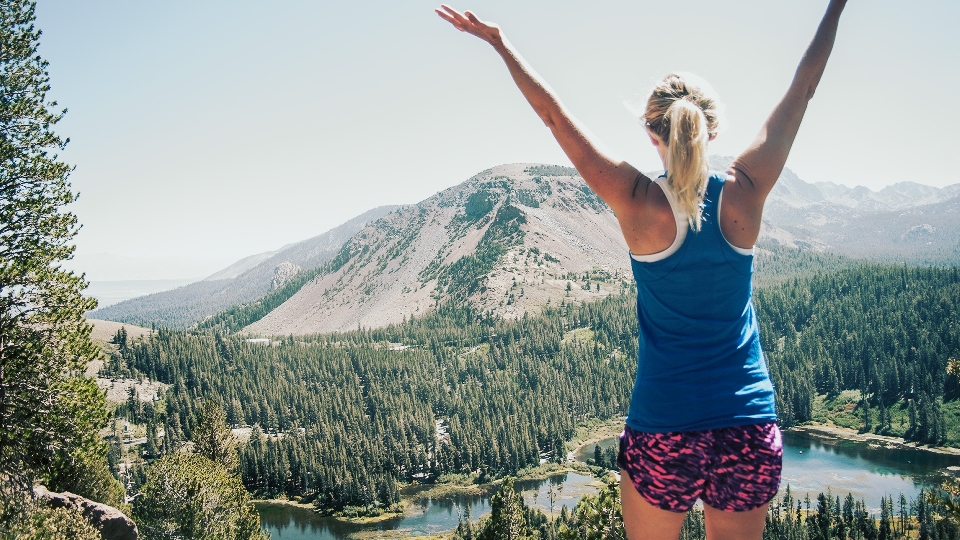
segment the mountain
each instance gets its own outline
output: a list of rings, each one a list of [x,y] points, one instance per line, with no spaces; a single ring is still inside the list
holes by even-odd
[[[361,230],[324,271],[266,316],[246,328],[249,333],[301,334],[383,326],[418,316],[447,301],[471,303],[481,310],[509,318],[537,312],[549,302],[596,299],[627,288],[630,277],[626,247],[613,212],[587,187],[574,169],[558,166],[521,164],[500,166],[481,172],[463,183],[443,191],[415,205],[399,208]]]
[[[354,234],[365,226],[397,208],[396,206],[382,206],[368,211],[331,230],[307,240],[285,246],[277,250],[247,257],[200,281],[171,290],[132,299],[92,311],[87,315],[91,318],[123,322],[150,327],[155,324],[172,328],[186,328],[205,318],[236,305],[253,301],[280,287],[304,269],[313,269],[329,261]]]

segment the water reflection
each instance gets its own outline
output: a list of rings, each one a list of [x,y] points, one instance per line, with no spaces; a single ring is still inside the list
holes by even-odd
[[[786,432],[784,436],[784,459],[783,486],[789,483],[793,491],[803,494],[809,492],[812,496],[830,489],[834,494],[843,495],[850,492],[857,498],[864,498],[869,505],[877,504],[882,496],[903,494],[911,498],[915,497],[923,488],[939,484],[947,467],[960,465],[960,456],[941,454],[909,448],[886,448],[874,443],[839,440],[826,440],[799,432]]]
[[[347,538],[359,533],[371,533],[391,531],[398,536],[432,535],[455,529],[461,516],[469,510],[472,521],[490,512],[490,498],[491,494],[481,495],[455,495],[423,499],[404,516],[369,525],[359,525],[319,516],[309,508],[302,508],[279,504],[257,503],[264,528],[271,532],[273,539],[294,540],[337,540]],[[527,505],[537,507],[549,515],[551,508],[551,490],[553,494],[553,512],[558,513],[564,504],[571,510],[585,494],[597,493],[602,484],[593,477],[570,472],[556,475],[544,480],[520,480],[515,483],[515,488],[523,493]]]

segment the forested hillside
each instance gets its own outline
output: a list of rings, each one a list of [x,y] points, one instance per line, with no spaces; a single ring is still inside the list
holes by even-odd
[[[323,507],[386,505],[398,501],[398,483],[415,480],[430,481],[445,473],[512,474],[543,459],[565,460],[564,442],[570,438],[577,423],[591,417],[608,418],[624,414],[634,368],[635,320],[630,303],[619,297],[594,304],[556,307],[537,317],[508,322],[484,317],[468,308],[439,310],[428,318],[380,330],[283,339],[273,346],[249,343],[235,337],[162,331],[146,342],[138,342],[126,353],[129,362],[138,372],[173,385],[160,408],[167,450],[190,438],[200,399],[222,400],[230,423],[259,425],[241,453],[241,472],[249,489],[261,496],[314,494]]]
[[[760,242],[757,247],[755,260],[756,268],[755,279],[759,285],[768,285],[782,282],[794,277],[805,277],[859,265],[859,261],[834,254],[790,248],[769,242]],[[234,333],[259,320],[287,300],[309,281],[345,264],[349,256],[348,249],[328,263],[316,269],[298,274],[282,286],[272,291],[256,301],[231,307],[199,323],[198,329]],[[503,255],[503,240],[490,235],[487,242],[481,242],[476,254],[461,260],[455,269],[446,269],[444,274],[445,282],[455,291],[465,291],[483,275],[481,261],[492,267],[491,258]],[[573,290],[580,292],[603,281],[614,287],[621,287],[623,276],[613,279],[607,271],[595,270],[586,272],[568,272],[563,275],[564,281],[576,285]],[[494,229],[501,237],[516,234],[515,222],[508,221],[501,230]],[[531,251],[529,255],[544,259],[550,255]],[[523,294],[517,287],[511,287],[515,294]],[[463,294],[457,300],[464,301]]]
[[[450,472],[495,476],[511,474],[542,459],[561,460],[575,425],[589,418],[617,418],[625,414],[632,385],[636,349],[634,300],[630,292],[593,303],[553,305],[541,314],[508,321],[464,307],[446,306],[426,317],[381,329],[285,338],[264,344],[210,332],[187,333],[163,330],[125,350],[122,361],[107,369],[136,372],[172,385],[157,409],[167,451],[190,438],[201,399],[221,401],[232,424],[258,426],[241,452],[241,470],[246,487],[261,496],[306,495],[325,508],[386,506],[398,500],[398,485],[415,480],[431,482]],[[960,438],[942,404],[958,397],[958,381],[946,373],[947,359],[960,357],[960,269],[866,265],[837,272],[770,284],[757,290],[758,311],[783,427],[813,419],[817,411],[839,403],[836,419],[865,419],[869,430],[899,434],[923,442],[956,444]]]
[[[849,415],[858,415],[855,427],[932,444],[960,444],[960,434],[953,422],[955,406],[945,418],[942,402],[960,398],[957,376],[948,376],[946,369],[949,358],[960,358],[960,270],[956,268],[916,268],[866,265],[858,268],[792,281],[779,286],[759,289],[756,296],[763,339],[777,392],[780,420],[785,426],[814,419],[815,394],[822,394],[837,407],[830,415],[849,422]]]

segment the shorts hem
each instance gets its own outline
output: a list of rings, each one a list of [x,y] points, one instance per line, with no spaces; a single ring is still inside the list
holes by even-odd
[[[653,507],[677,513],[687,512],[700,500],[703,504],[719,511],[736,513],[751,511],[770,503],[778,493],[782,476],[782,446],[779,429],[774,421],[764,423],[689,432],[670,432],[666,434],[639,432],[627,424],[621,436],[617,464],[641,497]],[[745,456],[740,449],[744,443],[753,449]]]

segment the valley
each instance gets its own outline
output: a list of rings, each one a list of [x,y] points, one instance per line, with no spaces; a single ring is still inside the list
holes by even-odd
[[[147,465],[158,456],[189,446],[206,402],[222,407],[226,423],[241,435],[238,472],[247,490],[259,499],[298,501],[327,516],[380,521],[411,504],[405,493],[417,486],[440,486],[443,493],[468,492],[506,478],[565,467],[588,425],[616,425],[626,412],[636,363],[635,294],[616,222],[610,210],[581,188],[574,170],[554,166],[517,165],[494,168],[416,205],[393,208],[366,223],[314,268],[292,267],[274,253],[225,270],[218,281],[237,279],[253,268],[284,276],[258,298],[224,309],[182,330],[155,323],[157,331],[114,341],[98,374],[113,387],[131,394],[114,412],[141,438],[119,449],[128,490],[135,493]],[[865,261],[809,241],[813,223],[830,224],[810,214],[802,223],[767,224],[756,251],[756,303],[782,427],[819,423],[905,439],[915,445],[960,446],[960,381],[946,366],[960,355],[960,277],[947,241],[916,252],[911,265]],[[830,200],[811,200],[810,184],[787,181],[777,205],[796,195],[791,212],[822,212]],[[920,206],[941,205],[949,218],[954,209],[925,191]],[[881,239],[869,256],[882,262],[891,252]],[[918,266],[929,257],[941,257],[937,266]],[[911,219],[927,219],[926,209]],[[607,475],[595,464],[592,474]]]

